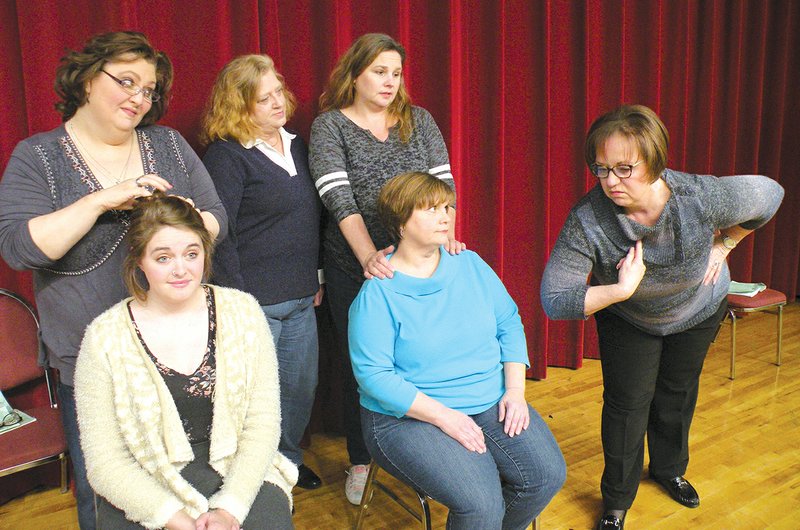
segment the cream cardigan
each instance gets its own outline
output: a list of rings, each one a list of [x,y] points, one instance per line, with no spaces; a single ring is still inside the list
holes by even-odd
[[[127,518],[148,528],[162,528],[173,514],[184,508],[193,518],[213,508],[223,508],[243,522],[264,480],[282,488],[291,501],[291,489],[297,479],[297,468],[277,450],[280,433],[279,383],[276,355],[269,328],[258,302],[247,293],[213,286],[216,306],[216,383],[213,398],[213,415],[210,442],[210,464],[224,479],[223,486],[208,500],[180,476],[180,471],[194,456],[173,400],[161,376],[139,341],[128,314],[127,298],[97,317],[87,329],[78,358],[75,377],[75,393],[81,439],[89,480],[95,492],[126,513]]]

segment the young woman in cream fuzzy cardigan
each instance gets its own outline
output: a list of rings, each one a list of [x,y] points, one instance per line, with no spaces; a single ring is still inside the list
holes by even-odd
[[[234,290],[201,284],[208,272],[213,242],[192,205],[179,198],[158,195],[139,201],[133,212],[129,234],[130,252],[124,268],[124,279],[132,296],[103,313],[87,328],[77,365],[75,381],[79,425],[89,480],[96,493],[98,528],[150,528],[187,529],[291,528],[291,489],[297,478],[297,468],[277,451],[280,429],[279,385],[275,349],[262,311],[253,296]]]

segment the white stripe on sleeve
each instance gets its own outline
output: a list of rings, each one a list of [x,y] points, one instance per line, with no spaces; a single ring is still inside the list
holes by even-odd
[[[350,185],[349,181],[336,181],[322,187],[319,191],[320,197],[324,196],[327,192],[334,188],[341,186],[348,186]]]
[[[450,164],[447,164],[435,167],[428,170],[428,173],[432,175],[437,175],[437,173],[446,172],[450,173],[451,169],[451,168]],[[451,177],[449,178],[452,178],[452,174]]]
[[[330,173],[319,178],[315,183],[318,190],[319,190],[327,183],[333,180],[340,180],[342,179],[347,180],[348,176],[346,171],[338,171],[336,172]],[[319,194],[322,194],[321,190]]]

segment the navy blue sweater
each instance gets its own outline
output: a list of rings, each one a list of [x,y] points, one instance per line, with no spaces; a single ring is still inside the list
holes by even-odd
[[[293,177],[256,148],[247,149],[236,141],[217,141],[211,144],[203,160],[213,180],[229,218],[228,236],[216,247],[212,272],[212,283],[245,291],[255,296],[261,305],[270,305],[315,294],[319,286],[317,275],[321,205],[309,172],[307,145],[297,135],[291,142],[291,152],[298,174]]]

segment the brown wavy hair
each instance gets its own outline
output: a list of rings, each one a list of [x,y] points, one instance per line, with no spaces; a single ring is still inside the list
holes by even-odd
[[[666,127],[654,111],[643,105],[623,105],[595,119],[587,133],[584,151],[585,160],[590,169],[595,164],[598,147],[602,146],[612,135],[619,133],[637,147],[639,155],[644,162],[647,169],[650,183],[655,182],[661,175],[667,164],[669,137]]]
[[[379,194],[377,205],[377,212],[382,223],[393,240],[399,242],[401,238],[400,231],[416,209],[425,209],[443,204],[453,205],[455,198],[455,193],[448,185],[438,178],[426,172],[408,172],[394,177],[385,183]]]
[[[139,59],[143,59],[153,64],[156,70],[156,90],[161,97],[158,101],[151,103],[151,107],[139,125],[151,125],[166,114],[173,77],[172,63],[164,52],[158,51],[152,46],[145,35],[139,32],[123,31],[95,35],[85,45],[82,51],[70,51],[62,58],[56,71],[55,90],[61,101],[56,103],[55,108],[61,115],[64,122],[73,117],[77,110],[87,102],[86,83],[100,74],[107,62],[128,62]]]
[[[123,279],[130,294],[140,301],[146,300],[148,288],[146,279],[139,269],[139,264],[145,253],[147,245],[155,234],[163,227],[172,227],[193,232],[200,238],[204,253],[204,263],[203,282],[207,281],[210,276],[214,244],[214,238],[206,228],[200,215],[190,203],[176,196],[167,195],[160,191],[156,191],[150,196],[137,199],[131,214],[130,225],[127,237],[129,252],[123,263]]]
[[[205,145],[217,140],[233,139],[242,143],[259,137],[260,129],[251,116],[258,99],[258,91],[261,79],[267,73],[274,72],[278,80],[283,86],[286,101],[285,112],[287,121],[291,118],[297,106],[296,97],[287,89],[284,77],[276,70],[273,59],[267,55],[250,54],[237,57],[225,65],[217,77],[207,104],[200,140]]]
[[[406,51],[402,45],[386,34],[370,33],[360,36],[339,59],[330,76],[326,89],[319,98],[320,112],[345,108],[351,105],[355,98],[355,88],[354,83],[357,77],[361,75],[380,53],[391,51],[397,52],[401,58],[401,64],[405,65]],[[404,82],[402,78],[395,98],[387,109],[389,115],[397,120],[400,139],[404,142],[408,142],[414,127],[411,106],[411,99],[406,90]]]

